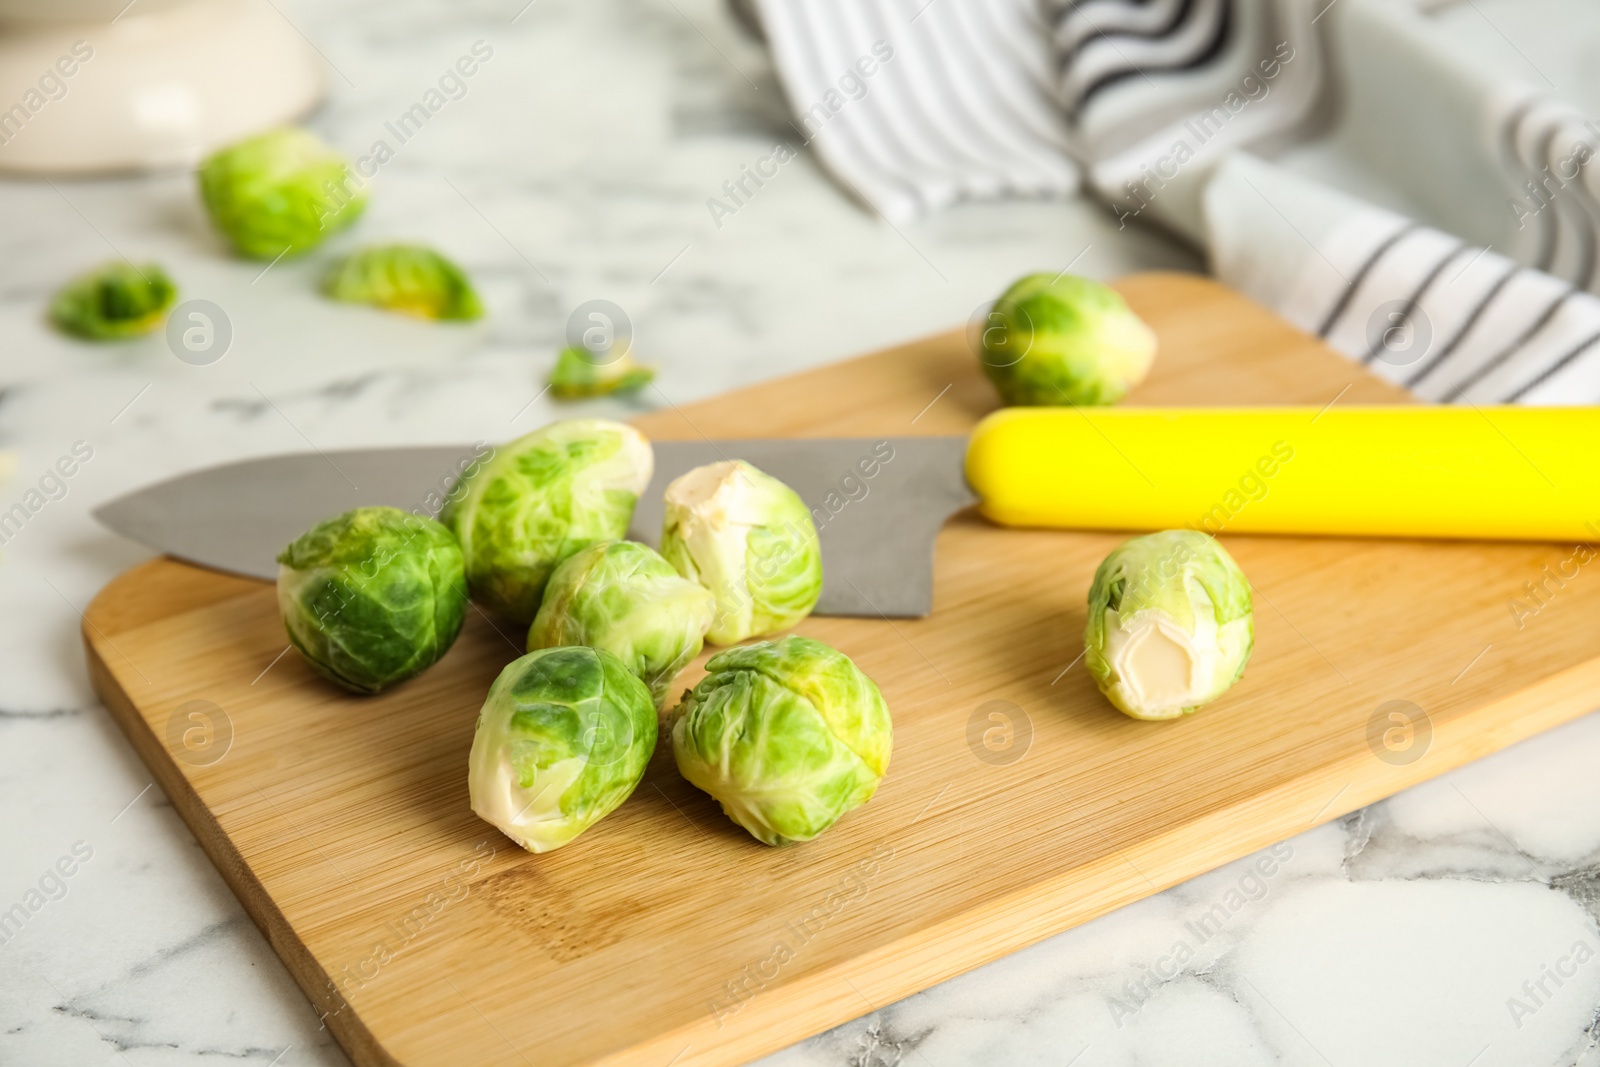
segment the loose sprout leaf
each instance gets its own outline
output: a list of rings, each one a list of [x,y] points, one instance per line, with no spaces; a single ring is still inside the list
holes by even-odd
[[[483,316],[482,305],[465,271],[435,251],[422,246],[398,244],[365,248],[341,260],[324,279],[323,290],[330,298],[343,302],[367,304],[387,310],[433,320],[474,320]]]
[[[154,263],[138,265],[120,261],[114,261],[72,279],[55,294],[50,305],[50,320],[64,332],[81,338],[98,341],[119,340],[145,335],[160,327],[176,299],[177,289],[162,267]]]
[[[626,395],[636,392],[654,380],[656,373],[653,368],[637,363],[630,354],[608,355],[604,361],[597,361],[587,350],[580,347],[568,347],[560,352],[549,379],[550,392],[553,397],[563,400],[589,399],[609,395]]]

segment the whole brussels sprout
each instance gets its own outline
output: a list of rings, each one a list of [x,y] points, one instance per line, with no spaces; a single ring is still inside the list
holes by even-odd
[[[681,669],[698,655],[714,611],[714,599],[708,590],[680,576],[669,563],[647,546],[629,541],[600,542],[573,554],[556,567],[546,587],[541,606],[528,634],[528,650],[561,646],[589,646],[613,653],[648,686],[658,709]]]
[[[1174,719],[1220,696],[1242,675],[1253,646],[1253,609],[1250,583],[1234,561],[1214,539],[1194,530],[1171,530],[1131,539],[1110,553],[1097,569],[1089,592],[1085,663],[1102,691],[1115,706],[1134,718],[1150,720]]]
[[[1157,336],[1128,307],[1118,292],[1096,281],[1075,276],[1042,273],[1024,276],[1003,293],[988,315],[980,342],[983,370],[1009,406],[1102,405],[1116,403],[1147,375],[1157,350]]]
[[[671,714],[671,737],[677,766],[687,780],[716,799],[727,815],[769,846],[812,839],[846,813],[870,800],[887,769],[892,747],[892,725],[888,708],[877,686],[843,654],[816,640],[790,635],[782,639],[727,649],[709,660],[706,675]]]
[[[212,221],[240,253],[253,258],[270,259],[311,249],[332,233],[352,223],[364,211],[367,195],[345,159],[309,132],[295,128],[281,128],[259,134],[217,151],[202,163],[198,175],[200,194]]]
[[[644,435],[624,424],[596,418],[556,422],[501,447],[491,460],[469,471],[452,489],[439,519],[455,533],[465,554],[467,576],[474,597],[523,625],[536,616],[547,579],[557,564],[579,550],[597,542],[624,538],[638,497],[651,480],[654,453]]]
[[[361,249],[339,262],[324,280],[323,291],[332,299],[352,303],[362,303],[426,319],[443,320],[475,320],[483,315],[482,305],[466,274],[451,261],[427,247],[398,244]]]
[[[658,739],[658,719],[647,688],[618,658],[603,650],[579,647],[558,647],[531,652],[506,666],[493,684],[478,718],[469,760],[469,791],[473,811],[532,853],[545,852],[566,844],[623,802],[638,786]]]
[[[356,693],[375,693],[424,671],[447,651],[460,631],[468,600],[462,552],[451,532],[434,520],[389,507],[361,507],[318,524],[290,545],[278,557],[277,597],[289,638],[316,671]]]
[[[718,609],[706,638],[715,644],[728,644],[786,629],[808,615],[820,597],[823,577],[820,543],[810,512],[795,491],[744,461],[725,461],[696,468],[675,479],[665,490],[662,554],[682,575],[706,587],[715,595]]]
[[[637,391],[654,380],[655,370],[639,363],[625,352],[619,356],[608,355],[600,362],[586,348],[569,346],[560,352],[549,379],[551,395],[562,400],[586,399],[609,395],[626,395]]]
[[[50,305],[50,318],[55,325],[66,333],[89,340],[120,340],[147,334],[159,327],[176,299],[177,289],[162,267],[152,262],[137,266],[126,262],[114,261],[72,279],[55,294]]]

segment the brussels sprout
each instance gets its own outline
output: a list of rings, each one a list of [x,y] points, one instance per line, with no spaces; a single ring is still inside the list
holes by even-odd
[[[589,351],[581,347],[567,347],[560,352],[549,380],[551,394],[558,399],[567,400],[585,399],[614,394],[623,395],[635,392],[651,382],[655,376],[655,369],[637,363],[630,355],[610,356],[606,362],[597,362]]]
[[[622,803],[637,788],[658,739],[658,721],[647,687],[616,657],[603,649],[559,647],[533,651],[509,664],[495,680],[479,715],[469,758],[469,792],[473,811],[531,852],[545,852],[566,844]]]
[[[1253,647],[1253,609],[1250,583],[1227,552],[1214,539],[1194,530],[1171,530],[1131,539],[1110,553],[1097,569],[1089,592],[1085,663],[1102,691],[1115,706],[1136,719],[1157,720],[1177,718],[1222,695],[1242,674]]]
[[[440,518],[457,535],[465,555],[467,575],[474,597],[523,625],[533,621],[547,581],[556,564],[593,543],[624,538],[638,496],[650,482],[654,457],[648,441],[634,428],[607,420],[583,419],[556,422],[501,447],[491,460],[472,469],[452,489]]]
[[[300,253],[317,245],[328,235],[352,223],[366,206],[366,191],[352,173],[345,159],[309,132],[294,128],[282,128],[259,134],[217,151],[203,162],[199,171],[199,191],[212,221],[242,255],[271,260],[285,253]]]
[[[462,552],[451,532],[434,520],[389,507],[362,507],[317,524],[279,554],[278,603],[290,639],[316,671],[354,692],[374,693],[420,673],[444,655],[458,635],[468,602]]]
[[[400,244],[365,248],[341,260],[324,279],[323,290],[332,299],[352,303],[362,303],[427,319],[470,320],[482,317],[482,306],[466,274],[451,261],[427,247]]]
[[[55,294],[50,305],[50,318],[58,328],[71,335],[90,340],[122,340],[146,334],[158,328],[176,299],[177,288],[159,264],[149,263],[138,266],[116,260],[72,279]]]
[[[888,708],[877,686],[843,654],[816,640],[790,635],[782,639],[728,649],[710,658],[706,675],[671,713],[671,738],[677,766],[687,780],[716,799],[727,815],[769,846],[808,840],[829,828],[839,817],[870,799],[887,770],[892,746],[892,725]]]
[[[742,461],[726,461],[698,467],[675,479],[665,490],[662,554],[681,574],[710,589],[717,599],[717,611],[706,638],[716,644],[729,644],[785,629],[803,619],[817,603],[823,583],[820,545],[813,519],[799,496],[785,484]]]
[[[1002,294],[987,317],[980,345],[983,370],[1008,405],[1101,405],[1115,403],[1146,376],[1157,351],[1155,334],[1130,310],[1118,292],[1096,281],[1074,276],[1041,273],[1023,277]]]
[[[680,576],[661,556],[645,545],[627,541],[598,542],[570,556],[555,568],[544,592],[542,604],[528,634],[528,649],[582,645],[611,651],[648,686],[658,709],[681,669],[699,653],[714,610],[714,597],[699,585]]]

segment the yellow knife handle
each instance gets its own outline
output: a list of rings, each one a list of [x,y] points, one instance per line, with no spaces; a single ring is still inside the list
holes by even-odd
[[[971,436],[966,459],[967,478],[986,517],[1004,525],[1131,530],[1194,528],[1215,534],[1256,532],[1454,538],[1581,541],[1600,540],[1600,408],[1407,406],[1332,406],[1322,408],[1008,408],[984,418]]]

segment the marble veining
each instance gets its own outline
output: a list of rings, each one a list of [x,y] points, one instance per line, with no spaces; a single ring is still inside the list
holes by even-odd
[[[559,413],[539,392],[571,307],[603,295],[632,315],[642,357],[661,365],[660,393],[577,409],[609,415],[684,401],[956,325],[1020,272],[1065,265],[1102,278],[1141,268],[1199,269],[1193,254],[1084,202],[969,204],[898,231],[868,216],[834,187],[805,150],[733,216],[715,219],[705,204],[742,165],[794,138],[768,58],[714,0],[466,0],[454,3],[284,0],[279,6],[334,65],[331,99],[309,124],[351,154],[363,154],[454,58],[482,40],[496,51],[456,99],[380,168],[366,220],[305,260],[270,267],[228,259],[200,216],[188,174],[0,186],[0,450],[15,469],[0,486],[3,510],[80,440],[94,455],[0,552],[0,910],[37,893],[42,904],[0,947],[0,1062],[31,1065],[337,1065],[345,1058],[90,691],[78,642],[78,611],[106,581],[148,553],[97,528],[88,510],[125,490],[202,464],[286,450],[509,437]],[[1600,720],[1590,717],[1281,844],[894,1005],[862,1003],[860,1019],[769,1058],[773,1067],[952,1067],[957,1064],[1506,1065],[1599,1063],[1600,962],[1574,962],[1576,945],[1600,949]],[[65,276],[117,254],[164,262],[185,292],[222,305],[236,330],[229,355],[206,368],[179,363],[157,338],[111,349],[72,344],[45,327],[42,305]],[[461,261],[478,281],[491,317],[467,328],[430,326],[323,302],[313,288],[324,265],[358,240],[426,240]],[[41,880],[75,849],[89,853],[59,885]]]

